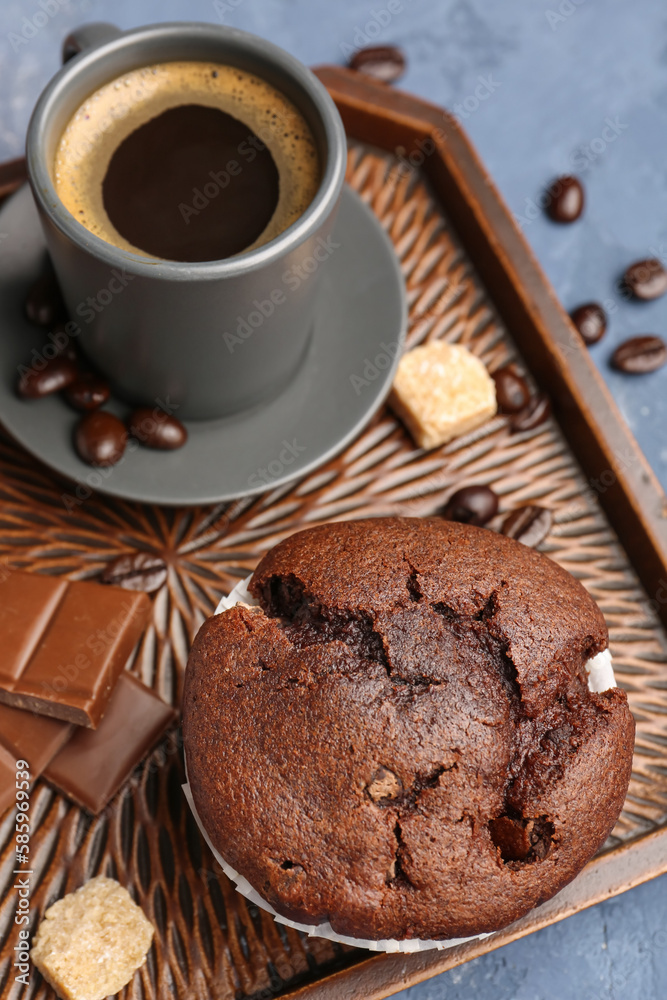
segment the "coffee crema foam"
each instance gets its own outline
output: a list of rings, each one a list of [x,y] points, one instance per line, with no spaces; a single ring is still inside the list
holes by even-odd
[[[279,195],[275,210],[264,230],[243,252],[262,246],[279,235],[301,216],[313,200],[320,183],[320,164],[315,140],[304,117],[282,93],[261,78],[238,68],[216,63],[183,61],[155,64],[125,73],[96,90],[76,111],[61,134],[54,159],[53,178],[57,194],[70,213],[90,232],[116,247],[147,257],[154,257],[124,238],[111,222],[104,205],[102,187],[111,159],[123,141],[140,127],[169,109],[192,104],[219,109],[237,119],[263,142],[271,154],[279,175]],[[192,205],[195,190],[187,192],[185,201]],[[203,175],[200,189],[204,189],[211,177]],[[181,216],[177,214],[173,225],[182,224]]]

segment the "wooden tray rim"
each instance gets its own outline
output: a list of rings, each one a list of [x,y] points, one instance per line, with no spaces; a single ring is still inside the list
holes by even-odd
[[[460,198],[474,209],[490,253],[495,254],[509,278],[528,281],[523,292],[530,305],[534,333],[567,387],[562,397],[592,429],[598,452],[582,449],[569,420],[563,428],[569,444],[585,470],[592,459],[598,476],[600,461],[618,476],[613,489],[598,497],[622,542],[633,536],[627,518],[643,533],[641,551],[631,562],[647,589],[658,587],[661,574],[667,579],[667,540],[664,520],[667,498],[577,334],[520,230],[458,122],[445,110],[420,99],[365,79],[342,67],[328,66],[314,69],[339,108],[349,134],[393,153],[392,139],[400,138],[407,155],[430,136],[435,148],[422,166],[431,181],[437,180],[439,165],[444,164],[455,178]],[[446,950],[409,954],[374,954],[349,967],[280,994],[293,1000],[339,997],[379,1000],[527,935],[667,872],[667,827],[654,830],[597,856],[572,883],[550,900],[493,936]],[[478,247],[460,228],[456,233],[477,264],[475,252]],[[479,269],[491,297],[496,302],[488,269]],[[373,127],[379,122],[387,128],[388,142],[383,142],[382,128]],[[514,336],[525,359],[524,338]],[[667,622],[667,609],[660,609],[662,622]],[[620,458],[632,454],[634,465]],[[540,382],[540,371],[532,371]]]
[[[403,156],[421,152],[429,139],[432,149],[420,164],[478,271],[492,299],[538,383],[548,379],[558,421],[583,469],[597,476],[610,469],[616,480],[598,498],[629,556],[627,542],[632,542],[632,563],[648,593],[656,593],[667,576],[667,498],[555,294],[503,200],[457,120],[444,109],[340,67],[328,66],[314,70],[336,102],[350,135],[393,153],[401,146]],[[596,857],[572,883],[552,899],[493,936],[447,950],[405,955],[372,954],[352,965],[280,993],[294,1000],[338,996],[379,999],[436,975],[667,872],[667,826],[635,838]],[[0,166],[0,200],[25,182],[25,160],[18,158]],[[667,625],[667,605],[655,608]]]

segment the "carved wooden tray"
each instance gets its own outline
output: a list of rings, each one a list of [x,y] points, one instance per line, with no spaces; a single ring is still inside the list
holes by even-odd
[[[137,771],[104,814],[94,820],[39,781],[32,792],[34,870],[31,901],[33,927],[49,903],[97,873],[108,873],[127,885],[158,930],[148,961],[123,993],[128,998],[200,998],[384,996],[667,870],[667,641],[655,609],[664,610],[660,580],[666,580],[665,498],[504,206],[457,124],[441,110],[342,70],[319,71],[339,105],[351,137],[348,180],[374,210],[394,242],[407,284],[410,309],[409,345],[437,337],[467,344],[492,370],[512,358],[553,396],[555,418],[531,432],[511,435],[504,417],[432,453],[418,452],[398,422],[384,409],[344,454],[307,478],[258,498],[207,508],[172,510],[93,497],[69,513],[60,499],[69,487],[4,436],[0,441],[0,559],[14,567],[93,580],[117,554],[138,549],[163,553],[169,564],[168,582],[154,597],[154,616],[129,668],[168,700],[178,704],[190,641],[219,599],[277,541],[306,524],[376,514],[432,515],[459,484],[488,483],[501,495],[501,513],[532,499],[553,509],[556,524],[542,549],[586,584],[607,617],[617,677],[628,693],[638,726],[633,778],[622,815],[605,849],[563,893],[502,933],[449,951],[396,956],[374,955],[298,934],[247,903],[220,872],[199,835],[180,790],[183,774],[178,734],[174,733]],[[53,998],[34,969],[26,989],[14,983],[13,813],[0,817],[0,995]],[[9,192],[22,178],[21,164],[13,164],[0,179],[0,194]]]

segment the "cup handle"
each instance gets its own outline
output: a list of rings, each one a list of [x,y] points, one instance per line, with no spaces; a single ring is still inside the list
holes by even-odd
[[[81,26],[70,33],[64,41],[62,49],[62,62],[66,63],[85,49],[97,46],[113,39],[121,35],[122,31],[114,25],[106,22],[93,22]]]

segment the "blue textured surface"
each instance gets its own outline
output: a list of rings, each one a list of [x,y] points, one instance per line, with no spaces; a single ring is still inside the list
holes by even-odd
[[[651,255],[667,259],[667,11],[662,0],[544,0],[506,0],[501,4],[455,0],[400,0],[400,12],[388,15],[386,0],[131,0],[23,0],[3,0],[0,9],[0,78],[4,82],[0,114],[0,159],[21,154],[29,112],[45,82],[58,67],[60,43],[70,29],[86,20],[110,20],[125,28],[159,20],[202,20],[227,23],[266,36],[309,64],[344,61],[344,53],[357,44],[387,40],[404,46],[410,65],[401,87],[461,112],[463,122],[567,309],[592,298],[606,303],[612,313],[609,334],[591,352],[663,485],[667,485],[667,370],[636,379],[610,372],[607,359],[616,344],[633,333],[667,334],[667,297],[650,304],[627,303],[618,296],[615,281],[630,261]],[[667,876],[400,994],[410,1000],[564,1000],[661,1000],[667,993]],[[549,222],[537,208],[545,181],[562,172],[577,172],[585,182],[588,201],[584,218],[565,228]]]

